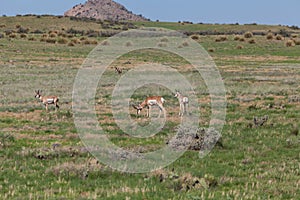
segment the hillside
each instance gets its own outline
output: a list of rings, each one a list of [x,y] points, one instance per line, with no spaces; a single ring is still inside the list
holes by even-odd
[[[103,20],[112,20],[117,21],[121,20],[140,21],[144,21],[148,20],[141,15],[138,15],[134,14],[126,9],[124,6],[111,0],[88,0],[86,3],[77,5],[72,8],[64,13],[65,16],[84,17],[89,18],[93,18]]]

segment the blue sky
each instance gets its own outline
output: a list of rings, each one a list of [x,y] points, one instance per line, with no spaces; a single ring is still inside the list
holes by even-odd
[[[233,0],[210,0],[206,1],[196,0],[114,0],[117,2],[122,4],[129,10],[137,14],[141,14],[146,17],[152,20],[169,21],[191,21],[195,23],[201,22],[208,23],[238,23],[243,24],[247,23],[270,24],[295,25],[300,26],[300,14],[299,10],[300,6],[300,0],[294,0],[279,1],[269,0],[253,0],[249,1]],[[68,9],[77,4],[86,2],[84,0],[1,0],[0,15],[12,16],[18,14],[48,14],[61,15]]]

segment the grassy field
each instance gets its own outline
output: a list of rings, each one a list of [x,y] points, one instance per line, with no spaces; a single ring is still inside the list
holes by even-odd
[[[119,23],[73,20],[69,18],[49,16],[21,16],[17,17],[0,17],[0,164],[0,199],[298,199],[300,195],[300,137],[299,133],[300,103],[300,31],[283,26],[251,25],[225,25],[191,24],[159,22],[132,23]],[[202,159],[198,157],[199,151],[188,151],[171,165],[153,172],[142,174],[132,174],[115,171],[95,159],[85,148],[77,133],[73,120],[72,101],[73,84],[78,70],[91,50],[112,34],[130,28],[142,26],[149,27],[162,27],[191,33],[191,37],[205,48],[214,60],[223,78],[226,90],[227,104],[226,123],[222,132],[222,141],[214,148],[210,154]],[[167,99],[166,108],[168,115],[166,123],[161,132],[150,138],[132,138],[122,132],[114,121],[110,104],[112,91],[120,76],[114,72],[114,66],[120,66],[125,72],[140,64],[161,63],[175,68],[183,74],[189,74],[189,68],[187,63],[179,57],[169,53],[150,49],[128,53],[117,59],[104,74],[105,84],[99,83],[95,103],[99,124],[109,133],[108,137],[115,144],[126,149],[142,152],[149,152],[163,147],[171,134],[180,122],[178,115],[179,105],[177,101],[167,89],[152,86]],[[202,92],[197,95],[201,108],[200,124],[207,127],[211,110],[209,94],[200,77],[190,77]],[[43,90],[43,94],[54,94],[60,97],[60,110],[55,111],[52,105],[48,113],[34,97],[34,92],[37,88]],[[209,30],[219,32],[234,31],[242,33],[238,35],[197,35],[197,32]],[[154,91],[146,87],[138,89],[134,94],[134,101],[140,102],[146,97],[139,94],[144,90]],[[260,118],[268,115],[268,121],[257,128],[253,122],[254,117]],[[134,109],[131,116],[139,123],[147,124],[148,120],[143,116],[136,119]],[[246,35],[246,31],[255,32],[265,32],[266,35]],[[283,36],[278,32],[289,33]]]

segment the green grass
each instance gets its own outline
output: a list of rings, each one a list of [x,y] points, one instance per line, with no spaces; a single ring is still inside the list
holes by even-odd
[[[11,39],[6,36],[0,39],[1,50],[0,67],[0,199],[223,199],[297,199],[300,194],[299,189],[300,180],[299,165],[300,137],[295,130],[299,130],[300,106],[299,102],[288,102],[289,96],[300,95],[299,82],[300,46],[286,47],[283,41],[268,40],[261,36],[253,36],[257,44],[235,41],[231,35],[225,42],[215,42],[216,36],[200,36],[199,42],[205,49],[214,48],[215,52],[210,52],[224,80],[227,98],[227,110],[226,123],[222,132],[222,145],[217,145],[208,156],[200,159],[197,151],[187,151],[173,163],[158,171],[141,174],[132,174],[116,171],[101,163],[97,163],[93,156],[85,150],[84,145],[77,134],[73,119],[72,98],[73,83],[78,70],[86,57],[95,45],[76,44],[74,48],[64,44],[49,44],[39,40],[33,41],[19,38]],[[120,77],[111,66],[104,74],[104,81],[98,84],[95,106],[99,123],[108,133],[108,136],[113,143],[124,148],[144,152],[152,151],[164,146],[180,121],[178,117],[178,103],[168,89],[156,85],[139,88],[132,97],[132,103],[141,102],[145,97],[142,92],[147,91],[162,95],[167,99],[166,106],[168,113],[168,119],[161,132],[150,138],[135,138],[123,133],[114,121],[110,105],[112,90]],[[140,64],[157,63],[168,65],[181,72],[201,91],[198,95],[201,113],[200,126],[208,126],[211,109],[207,89],[200,75],[190,72],[186,62],[179,57],[167,52],[148,50],[131,52],[121,57],[112,64],[124,68],[125,72]],[[86,30],[92,29],[99,30],[100,25],[94,22],[72,21],[68,18],[61,18],[50,16],[32,17],[0,17],[0,24],[6,24],[5,28],[0,28],[0,34],[7,29],[15,29],[16,23],[31,30],[40,29],[46,31],[67,29],[73,27]],[[185,24],[161,22],[143,22],[143,26],[151,26],[190,31],[213,30],[223,31],[234,30],[240,31],[255,30],[278,30],[284,27],[259,25],[231,25]],[[57,112],[52,105],[48,113],[34,96],[34,92],[37,88],[43,90],[43,94],[55,94],[59,96],[61,109]],[[268,115],[269,119],[262,127],[253,127],[253,118]],[[150,122],[143,116],[136,118],[135,111],[131,110],[132,119],[142,125]],[[41,38],[40,34],[31,34],[32,37]],[[93,38],[100,42],[106,38]],[[236,45],[242,45],[243,49],[236,49]],[[279,105],[285,104],[283,110]],[[138,21],[135,25],[142,26]],[[79,39],[81,35],[73,37]]]

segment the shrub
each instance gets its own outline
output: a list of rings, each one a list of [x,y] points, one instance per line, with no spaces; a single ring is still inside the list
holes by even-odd
[[[21,27],[21,26],[22,25],[18,24],[15,26],[17,29]]]
[[[213,48],[209,48],[208,51],[209,52],[213,53],[214,51],[215,53],[215,49]]]
[[[249,31],[245,33],[244,32],[244,37],[247,38],[252,38],[253,37],[253,33]]]
[[[189,43],[186,41],[182,43],[182,46],[185,47],[189,46]]]
[[[38,29],[36,30],[35,30],[31,33],[38,34],[43,34],[44,32]]]
[[[243,42],[245,41],[245,38],[241,37],[243,38],[239,38],[241,39],[238,41]]]
[[[247,42],[250,44],[255,44],[256,43],[255,39],[251,39]]]
[[[271,40],[274,38],[273,32],[272,34],[271,32],[267,34],[266,39]]]
[[[99,44],[98,43],[98,41],[96,40],[92,40],[91,39],[90,44],[95,45]]]
[[[289,39],[290,40],[286,41],[285,45],[288,47],[290,47],[295,46],[295,45],[294,41]]]
[[[293,40],[295,44],[296,45],[300,45],[300,40],[299,39],[295,39]]]
[[[70,41],[75,44],[80,44],[82,42],[77,38],[75,38]]]
[[[57,37],[57,34],[53,32],[49,34],[49,37],[53,38]]]
[[[69,41],[68,46],[74,46],[76,45],[72,42],[70,42]]]
[[[12,33],[8,36],[11,38],[17,38],[17,34],[13,33]]]
[[[227,40],[227,37],[225,36],[220,36],[216,38],[215,41],[216,42],[222,42]]]
[[[46,42],[49,43],[55,44],[56,43],[56,39],[52,38],[48,38],[47,37]]]
[[[64,38],[60,38],[56,41],[60,44],[67,44],[68,42],[68,40]]]
[[[125,46],[128,47],[132,46],[133,45],[132,42],[128,41],[129,42],[126,42]]]
[[[298,34],[291,34],[292,39],[293,38],[297,38],[298,36]]]
[[[242,38],[240,36],[236,35],[234,38],[235,41],[238,41]]]
[[[162,42],[168,42],[168,38],[165,37],[160,40]]]
[[[40,40],[40,42],[46,42],[47,38],[42,37]]]
[[[27,38],[27,35],[23,33],[23,34],[20,35],[21,38]]]
[[[167,44],[162,42],[161,42],[156,45],[159,47],[167,47]]]
[[[106,46],[110,45],[109,44],[109,42],[107,41],[103,41],[101,44],[101,45]]]
[[[191,39],[195,40],[199,40],[200,38],[200,36],[199,35],[195,35],[195,34],[191,36]]]
[[[29,37],[28,40],[31,41],[36,41],[36,38],[34,37]]]
[[[283,37],[280,35],[276,35],[276,40],[283,40]]]
[[[238,45],[237,44],[236,49],[242,49],[245,48],[241,45]]]

